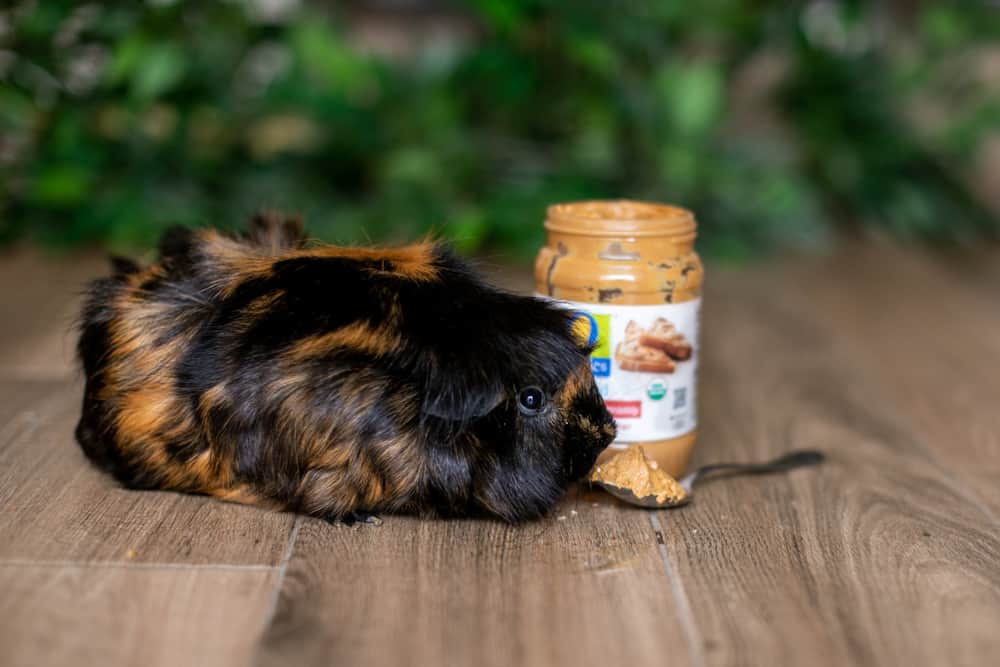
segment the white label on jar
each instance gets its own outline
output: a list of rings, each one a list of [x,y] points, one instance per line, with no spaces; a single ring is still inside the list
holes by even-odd
[[[564,301],[558,302],[580,313],[573,326],[580,337],[596,346],[590,358],[594,379],[618,427],[618,442],[641,442],[673,438],[693,431],[696,427],[696,375],[698,360],[700,298],[680,303],[652,305],[610,305]]]

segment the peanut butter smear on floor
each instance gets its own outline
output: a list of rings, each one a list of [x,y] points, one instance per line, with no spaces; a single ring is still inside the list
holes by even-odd
[[[668,500],[673,503],[683,500],[687,494],[675,479],[659,468],[657,462],[647,456],[641,446],[633,445],[619,454],[596,466],[589,476],[590,481],[602,483],[629,490],[639,499],[655,495],[657,503],[662,503]]]

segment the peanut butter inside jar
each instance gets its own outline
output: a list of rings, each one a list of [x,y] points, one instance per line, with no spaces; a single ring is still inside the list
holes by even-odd
[[[549,206],[545,223],[546,243],[535,259],[535,282],[537,294],[560,301],[575,312],[574,331],[594,349],[590,359],[595,381],[618,425],[618,439],[604,452],[599,462],[637,443],[670,475],[681,476],[687,466],[696,437],[697,419],[696,393],[699,319],[703,267],[694,247],[696,224],[692,213],[680,207],[656,203],[618,200],[573,202]]]

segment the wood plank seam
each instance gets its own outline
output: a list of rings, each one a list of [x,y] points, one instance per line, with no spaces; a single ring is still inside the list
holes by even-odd
[[[257,637],[263,638],[267,630],[271,625],[277,612],[281,594],[289,564],[291,560],[298,537],[303,518],[302,516],[296,516],[281,560],[277,568],[278,572],[272,594],[264,613]]]
[[[215,563],[199,564],[156,562],[100,561],[79,561],[16,559],[0,559],[0,567],[23,567],[80,568],[105,568],[141,570],[145,569],[156,570],[185,570],[258,571],[278,571],[280,567],[276,565],[234,564],[219,564]]]
[[[276,578],[275,571],[215,571],[170,569],[48,568],[32,566],[0,568],[0,619],[0,663],[7,667],[44,665],[73,667],[141,665],[149,667],[173,667],[177,665],[210,665],[220,667],[244,667],[250,663],[256,643],[255,631]]]
[[[696,624],[683,584],[677,576],[664,540],[664,530],[656,513],[650,512],[648,516],[655,535],[657,545],[672,594],[681,622],[683,634],[688,645],[688,653],[693,667],[705,667],[706,663],[699,631]]]

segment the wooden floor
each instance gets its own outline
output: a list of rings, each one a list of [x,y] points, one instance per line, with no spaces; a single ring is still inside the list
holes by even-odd
[[[710,268],[704,309],[699,462],[763,459],[800,446],[826,450],[829,464],[780,476],[719,481],[701,488],[692,506],[656,513],[626,508],[597,493],[574,489],[549,519],[517,527],[484,521],[432,521],[387,517],[382,527],[337,528],[318,521],[174,494],[125,491],[89,466],[71,439],[82,387],[71,361],[74,296],[84,278],[102,271],[95,257],[49,260],[25,250],[0,257],[0,666],[17,665],[657,665],[993,665],[1000,654],[1000,251],[951,258],[860,244],[833,256],[788,260],[736,270]]]

